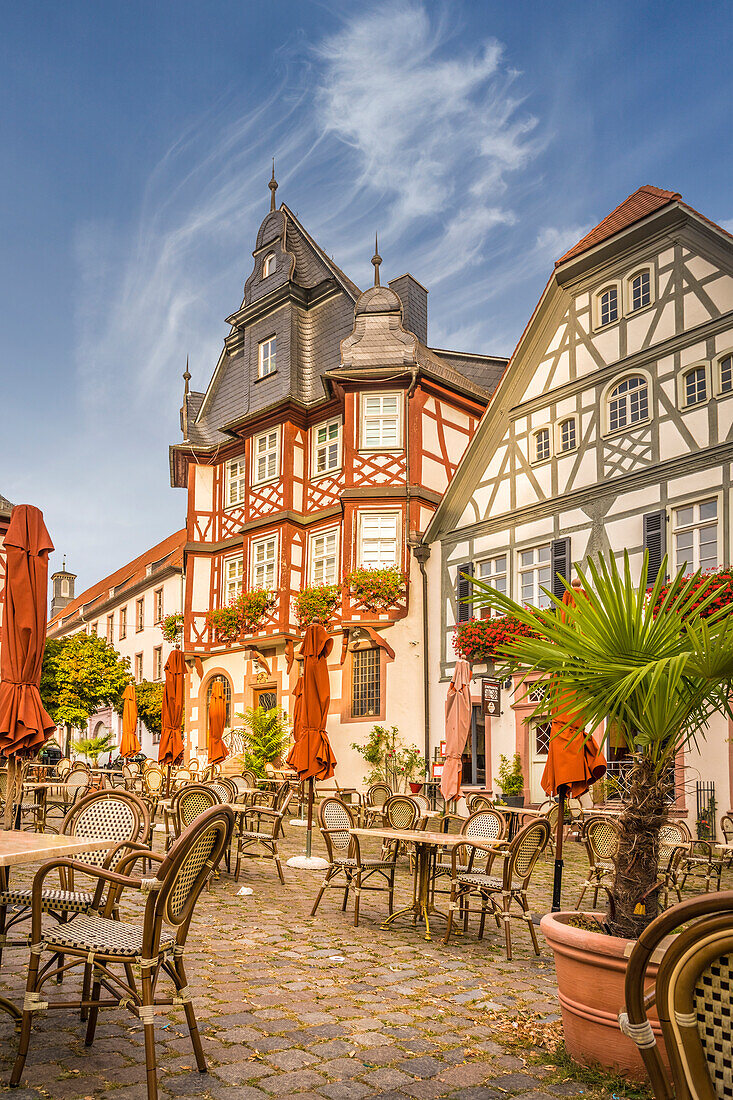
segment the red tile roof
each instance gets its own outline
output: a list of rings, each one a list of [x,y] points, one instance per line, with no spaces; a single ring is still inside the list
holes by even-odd
[[[153,565],[183,568],[183,549],[186,543],[187,533],[185,528],[176,532],[146,551],[137,558],[123,566],[84,591],[53,617],[48,623],[48,631],[53,630],[60,622],[74,616],[84,605],[98,601],[103,603],[108,598],[110,589],[120,586],[120,594],[132,587],[145,578],[148,565]]]
[[[572,248],[556,261],[556,266],[581,254],[647,216],[681,197],[679,193],[665,190],[648,185],[644,185],[626,199]]]

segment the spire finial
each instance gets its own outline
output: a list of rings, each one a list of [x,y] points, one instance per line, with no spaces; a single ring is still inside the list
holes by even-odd
[[[184,381],[184,396],[189,393],[189,384],[191,377],[189,369],[189,358],[187,354],[186,369],[182,376]]]
[[[63,557],[62,568],[62,572],[66,572],[66,564],[65,553]]]
[[[380,286],[380,274],[379,269],[382,259],[378,250],[378,235],[375,231],[375,252],[371,262],[374,267],[374,286]]]
[[[275,159],[273,155],[272,162],[272,175],[268,185],[271,194],[270,207],[270,212],[275,211],[276,207],[276,202],[275,195],[278,185],[275,176]]]

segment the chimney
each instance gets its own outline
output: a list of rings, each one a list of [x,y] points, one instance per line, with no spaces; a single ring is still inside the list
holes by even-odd
[[[427,345],[427,300],[428,292],[411,274],[407,273],[390,281],[389,286],[398,296],[402,302],[404,327],[415,335],[422,344]]]
[[[62,570],[52,574],[53,593],[50,610],[50,617],[54,617],[59,612],[65,608],[74,598],[74,590],[76,575],[66,571],[65,558],[63,562]]]

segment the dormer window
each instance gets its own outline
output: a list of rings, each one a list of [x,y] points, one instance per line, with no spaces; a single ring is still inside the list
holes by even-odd
[[[629,288],[629,302],[631,311],[635,311],[646,307],[651,304],[651,284],[650,271],[645,269],[631,278]]]
[[[543,462],[550,458],[551,451],[550,432],[549,427],[544,427],[535,432],[533,438],[533,452],[532,461],[537,462]]]
[[[262,277],[266,278],[275,272],[276,268],[276,258],[275,253],[272,252],[267,254],[263,262],[262,273]]]
[[[616,286],[610,286],[600,294],[600,310],[599,319],[601,327],[618,320],[619,313],[618,306],[618,290]]]
[[[705,365],[700,365],[686,372],[684,376],[684,403],[686,407],[704,403],[707,399],[708,394],[707,389],[707,373]]]
[[[258,347],[258,378],[263,378],[275,372],[276,368],[276,337],[272,336],[266,340],[261,342]]]

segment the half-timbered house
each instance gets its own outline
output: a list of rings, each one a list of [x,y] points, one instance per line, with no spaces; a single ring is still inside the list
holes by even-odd
[[[206,392],[190,392],[188,370],[181,419],[183,441],[171,446],[171,481],[188,491],[185,616],[185,652],[193,672],[187,679],[186,724],[192,751],[205,748],[209,696],[217,678],[223,682],[230,726],[237,726],[237,713],[254,705],[290,710],[299,667],[293,653],[303,634],[294,599],[305,586],[339,590],[330,628],[337,639],[330,658],[331,707],[328,725],[338,762],[337,778],[350,782],[363,777],[363,762],[350,746],[364,742],[373,724],[398,725],[404,738],[422,747],[424,734],[422,580],[412,552],[456,469],[506,360],[429,348],[427,344],[427,291],[409,273],[380,286],[380,256],[374,253],[374,285],[363,293],[324,252],[285,204],[276,209],[273,177],[271,207],[258,232],[241,306],[227,320],[230,328]],[[405,578],[401,598],[386,607],[367,606],[345,580],[357,567],[398,570]],[[219,630],[209,613],[262,590],[275,596],[265,613],[232,636]]]
[[[653,577],[667,553],[673,570],[683,565],[704,569],[731,563],[731,472],[733,460],[733,238],[671,192],[647,186],[640,188],[559,259],[468,450],[429,527],[431,591],[431,705],[436,745],[447,685],[456,656],[452,644],[456,621],[471,618],[470,587],[459,575],[474,573],[528,604],[543,604],[542,587],[563,590],[557,574],[568,577],[573,564],[601,552],[628,550],[636,571],[647,548]],[[542,800],[540,781],[547,753],[548,727],[544,721],[525,721],[535,705],[506,684],[500,717],[483,718],[479,696],[482,667],[474,667],[474,725],[465,779],[493,786],[500,754],[520,753],[528,801]],[[695,823],[698,792],[708,798],[712,782],[719,811],[726,812],[733,798],[733,745],[723,716],[711,724],[706,741],[679,761],[677,802]],[[612,749],[612,770],[623,770]]]

